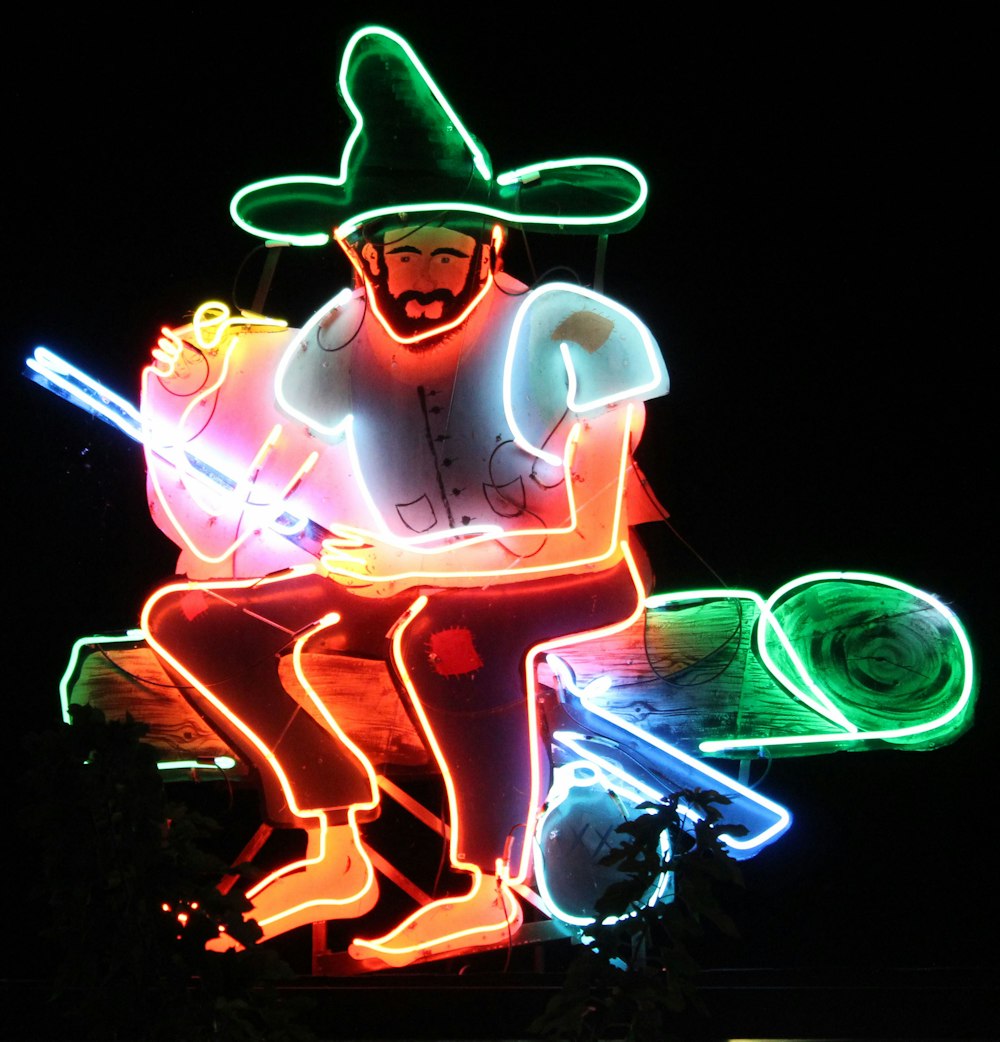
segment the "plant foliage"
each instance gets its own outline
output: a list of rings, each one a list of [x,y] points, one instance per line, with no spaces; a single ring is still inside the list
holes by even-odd
[[[619,1037],[634,1042],[665,1042],[671,1018],[692,1009],[706,1013],[696,986],[700,968],[692,947],[707,935],[708,928],[732,937],[738,934],[719,897],[719,887],[742,884],[742,877],[723,840],[723,834],[741,835],[746,829],[723,826],[721,807],[731,801],[715,791],[679,790],[661,803],[642,803],[639,813],[616,827],[623,840],[600,863],[618,868],[624,878],[610,886],[596,905],[597,921],[577,938],[581,948],[568,967],[563,986],[528,1030],[537,1037],[582,1042]],[[648,898],[665,873],[669,873],[667,891],[651,905]]]
[[[73,707],[72,723],[26,738],[28,758],[24,823],[37,864],[32,900],[39,913],[51,984],[50,1013],[81,1039],[126,1039],[136,1042],[223,1040],[227,1042],[312,1042],[313,1034],[297,1023],[298,1011],[282,1000],[274,985],[292,976],[291,970],[275,953],[254,944],[261,932],[254,920],[243,921],[249,904],[239,892],[224,894],[216,886],[229,867],[210,850],[210,841],[220,828],[211,818],[169,798],[151,747],[141,741],[148,728],[130,718],[113,722],[89,707]],[[222,926],[247,947],[243,951],[208,952],[204,945]]]

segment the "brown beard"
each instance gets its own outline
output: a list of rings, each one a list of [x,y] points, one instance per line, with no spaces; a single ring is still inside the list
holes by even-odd
[[[404,291],[399,297],[391,297],[387,288],[387,273],[375,277],[365,264],[366,273],[375,294],[379,310],[396,334],[405,337],[419,336],[437,327],[454,321],[468,305],[481,287],[478,261],[481,244],[477,244],[464,286],[458,296],[445,288],[425,293],[413,290]],[[411,301],[427,304],[440,300],[444,305],[441,317],[432,319],[425,317],[411,317],[406,312],[406,303]],[[440,342],[440,336],[428,337],[428,345]],[[386,269],[380,246],[380,267],[383,273]]]

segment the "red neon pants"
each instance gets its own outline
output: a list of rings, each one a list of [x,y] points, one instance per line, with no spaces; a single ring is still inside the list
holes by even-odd
[[[385,598],[364,597],[315,573],[235,586],[207,583],[165,589],[151,599],[146,621],[151,643],[173,658],[270,749],[286,775],[300,809],[331,811],[331,821],[344,820],[347,807],[374,799],[368,775],[352,750],[313,718],[279,682],[279,658],[305,630],[333,611],[342,617],[336,628],[347,655],[386,661],[399,689],[403,691],[387,634],[422,591],[429,597],[425,607],[403,628],[399,648],[400,657],[454,784],[461,858],[491,872],[510,835],[516,848],[525,841],[524,828],[535,808],[531,806],[532,754],[539,755],[526,701],[525,658],[538,643],[622,622],[636,610],[638,593],[625,562],[599,573],[554,577],[468,589],[443,588],[412,590]],[[275,824],[296,825],[278,778],[261,755],[203,694],[180,678],[180,685],[195,708],[243,752],[260,773],[268,818]],[[548,781],[542,777],[541,799]]]

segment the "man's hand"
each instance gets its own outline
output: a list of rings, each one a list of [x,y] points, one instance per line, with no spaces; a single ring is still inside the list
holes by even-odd
[[[162,327],[161,334],[152,352],[153,358],[153,368],[157,375],[163,378],[170,378],[177,373],[178,364],[181,363],[186,346],[173,330],[167,327]]]
[[[338,528],[331,537],[323,540],[321,548],[320,567],[326,573],[354,579],[371,579],[374,568],[374,545],[359,533],[345,528]]]
[[[174,328],[164,326],[152,352],[154,373],[162,379],[188,379],[195,374],[204,379],[208,370],[207,356],[226,356],[240,334],[259,331],[274,332],[288,328],[284,320],[274,319],[248,312],[232,315],[227,305],[218,301],[209,301],[197,307],[191,323]]]
[[[204,352],[185,341],[179,334],[184,331],[162,327],[161,334],[152,351],[152,363],[148,372],[170,388],[171,393],[193,393],[206,385],[209,377],[209,363]]]
[[[433,544],[425,544],[419,549],[405,543],[385,539],[374,533],[344,524],[339,524],[332,528],[333,535],[323,541],[319,567],[327,574],[367,583],[383,582],[448,575],[470,567],[470,574],[475,574],[477,561],[494,542],[498,533],[480,532],[456,538],[453,532],[446,541]],[[470,551],[473,557],[468,556],[464,551]]]

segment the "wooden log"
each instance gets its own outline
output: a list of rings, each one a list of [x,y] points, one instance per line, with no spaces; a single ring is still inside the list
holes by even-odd
[[[160,664],[153,651],[143,642],[95,642],[83,649],[75,675],[69,682],[69,704],[91,705],[101,710],[109,719],[122,719],[128,714],[150,727],[145,739],[162,753],[161,759],[211,761],[218,756],[228,756],[241,763],[240,753],[201,718]],[[393,684],[384,663],[335,654],[317,641],[303,655],[303,665],[311,687],[320,702],[375,766],[424,767],[431,759]],[[323,715],[299,683],[289,654],[279,661],[279,675],[285,688],[325,727]]]
[[[774,638],[768,648],[791,685],[781,684],[763,662],[756,647],[759,603],[746,596],[707,596],[701,599],[680,599],[646,609],[643,617],[622,632],[555,650],[582,683],[608,676],[613,684],[600,698],[602,708],[667,743],[698,756],[702,740],[802,738],[841,729],[788,686],[805,684],[799,670],[820,681],[826,697],[860,728],[878,729],[945,718],[962,694],[966,667],[952,624],[923,598],[881,583],[825,580],[793,592],[774,610],[797,660]],[[346,656],[323,631],[303,648],[302,663],[313,697],[298,681],[290,654],[280,660],[279,673],[286,690],[325,726],[321,705],[375,766],[431,767],[432,761],[384,662]],[[127,712],[151,726],[149,739],[168,756],[208,758],[234,753],[202,720],[141,640],[123,643],[110,639],[90,645],[70,686],[71,701],[96,705],[113,718]],[[971,695],[964,713],[939,734],[932,730],[909,737],[853,741],[850,736],[818,745],[796,741],[770,747],[772,756],[797,756],[900,742],[917,749],[947,743],[971,720]]]
[[[161,760],[195,760],[210,763],[217,757],[229,757],[237,761],[236,773],[246,773],[247,765],[240,766],[238,754],[190,706],[147,645],[141,639],[131,643],[96,641],[81,650],[75,676],[69,681],[69,705],[90,705],[100,710],[108,719],[123,719],[127,714],[149,727],[145,740],[159,751]]]
[[[646,610],[644,617],[620,633],[555,651],[571,666],[580,684],[602,676],[611,676],[614,685],[600,698],[600,706],[660,739],[696,755],[699,740],[757,734],[809,734],[816,730],[817,715],[776,682],[752,651],[752,636],[758,613],[754,603],[744,599],[714,598]]]

